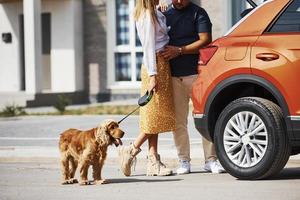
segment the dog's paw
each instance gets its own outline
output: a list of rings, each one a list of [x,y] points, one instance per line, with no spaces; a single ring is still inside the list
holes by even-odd
[[[69,180],[70,184],[74,184],[78,183],[78,180],[74,178],[73,178]]]
[[[69,184],[68,180],[63,181],[61,183],[62,185],[66,185]]]
[[[82,186],[89,185],[93,184],[87,180],[83,180],[85,181],[80,181],[80,183],[78,183]]]
[[[94,184],[97,185],[108,184],[109,182],[105,179],[101,179],[103,180],[98,180],[94,181]]]
[[[74,184],[78,183],[78,180],[74,178],[71,179],[62,181],[61,184],[63,185]]]
[[[71,184],[73,183],[69,180],[65,180],[61,182],[62,185],[66,185]]]

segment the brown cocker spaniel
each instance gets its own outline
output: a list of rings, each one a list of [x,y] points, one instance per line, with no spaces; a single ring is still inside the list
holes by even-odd
[[[77,179],[74,178],[75,173],[78,165],[79,165],[80,175],[80,185],[86,185],[91,183],[88,180],[88,169],[91,164],[93,169],[94,184],[101,184],[106,183],[104,178],[103,180],[101,176],[101,171],[105,161],[107,154],[107,147],[113,143],[117,146],[122,144],[121,138],[123,137],[124,133],[119,127],[118,123],[112,120],[105,120],[98,128],[94,128],[90,130],[84,131],[76,129],[69,129],[62,133],[59,140],[59,149],[61,157],[62,184],[69,184],[78,183]]]

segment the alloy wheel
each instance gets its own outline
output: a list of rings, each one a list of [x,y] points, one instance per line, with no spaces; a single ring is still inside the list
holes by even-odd
[[[234,115],[228,122],[225,128],[224,133],[223,142],[225,151],[230,160],[236,165],[243,168],[248,168],[256,165],[264,157],[266,150],[268,146],[268,135],[266,125],[260,117],[254,113],[249,111],[243,111]]]

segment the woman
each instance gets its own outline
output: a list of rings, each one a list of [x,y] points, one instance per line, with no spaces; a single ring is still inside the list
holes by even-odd
[[[119,153],[121,168],[125,176],[130,176],[132,162],[135,158],[137,154],[141,151],[140,147],[148,138],[149,149],[148,151],[147,176],[163,176],[172,174],[172,170],[168,168],[160,161],[160,157],[157,151],[158,138],[158,134],[164,132],[173,131],[175,128],[175,117],[173,100],[172,95],[172,90],[170,68],[168,63],[159,53],[169,41],[168,31],[164,15],[155,8],[159,4],[159,0],[137,0],[134,15],[136,22],[137,31],[142,44],[144,55],[141,76],[142,79],[141,94],[143,94],[147,91],[154,91],[154,94],[150,102],[145,106],[140,109],[140,134],[130,146],[120,147]]]

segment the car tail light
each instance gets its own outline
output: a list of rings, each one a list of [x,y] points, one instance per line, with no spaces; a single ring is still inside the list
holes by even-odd
[[[200,49],[200,59],[198,64],[201,65],[207,65],[207,64],[213,56],[217,50],[219,48],[216,46],[209,46],[207,47],[206,47],[202,49]]]

